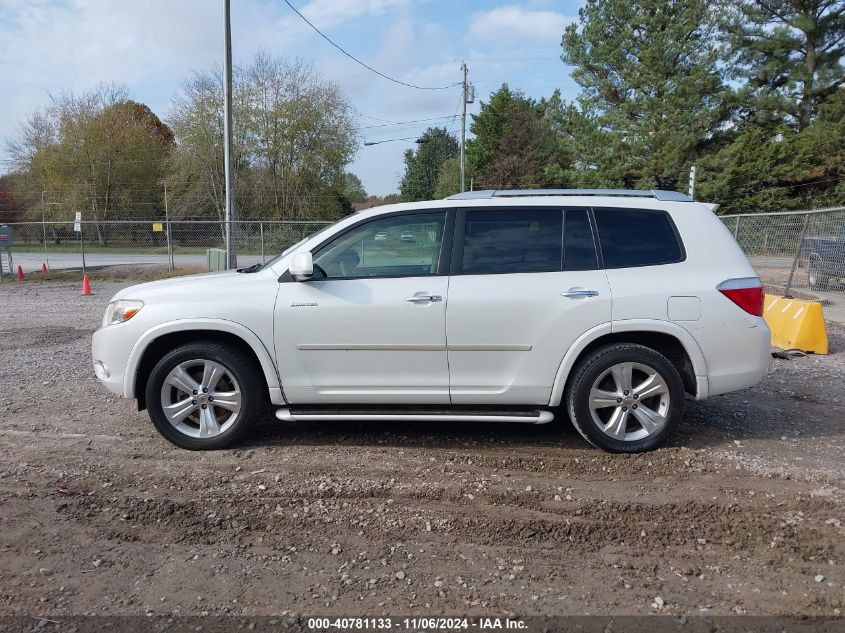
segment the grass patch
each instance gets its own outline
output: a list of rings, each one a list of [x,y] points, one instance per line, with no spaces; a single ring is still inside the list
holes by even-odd
[[[85,242],[85,255],[103,254],[128,255],[159,255],[164,256],[168,254],[166,246],[159,246],[116,245],[105,247]],[[174,245],[173,250],[174,256],[185,255],[205,255],[209,248],[223,249],[224,245],[216,246],[198,246],[194,247]],[[15,243],[13,247],[13,255],[44,255],[43,245],[38,244],[23,244]],[[48,244],[47,255],[53,254],[81,254],[78,242],[58,245]],[[261,256],[261,251],[252,247],[239,249],[237,254],[248,256]],[[271,253],[268,248],[267,253]]]

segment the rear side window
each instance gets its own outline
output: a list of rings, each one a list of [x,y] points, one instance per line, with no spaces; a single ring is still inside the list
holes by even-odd
[[[653,210],[595,208],[594,213],[605,268],[635,267],[677,263],[684,259],[684,252],[672,220],[665,211]]]
[[[587,209],[570,209],[565,212],[564,241],[564,270],[571,271],[593,270],[598,268],[596,249]]]
[[[562,231],[563,215],[560,210],[526,209],[511,210],[467,210],[466,214],[461,272],[465,274],[485,274],[560,271],[562,260]]]

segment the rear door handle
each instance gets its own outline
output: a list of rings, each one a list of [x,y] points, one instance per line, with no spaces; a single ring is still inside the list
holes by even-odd
[[[405,301],[415,303],[432,302],[442,302],[442,296],[438,295],[427,295],[421,294],[419,295],[414,295],[406,298]]]
[[[569,298],[591,297],[598,296],[599,292],[596,290],[580,288],[570,288],[569,290],[561,293],[561,296]]]

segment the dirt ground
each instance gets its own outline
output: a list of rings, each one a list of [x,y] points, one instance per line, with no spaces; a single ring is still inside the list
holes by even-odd
[[[711,614],[776,614],[841,615],[845,600],[845,330],[831,330],[831,356],[773,361],[768,379],[758,388],[700,403],[688,402],[684,425],[666,448],[641,456],[608,455],[590,447],[563,421],[545,426],[317,423],[284,425],[267,413],[265,424],[239,449],[209,453],[185,452],[166,443],[133,404],[108,394],[96,381],[90,363],[90,336],[117,284],[96,284],[94,297],[80,297],[78,285],[58,283],[0,285],[0,615],[209,615],[330,614],[346,615]]]

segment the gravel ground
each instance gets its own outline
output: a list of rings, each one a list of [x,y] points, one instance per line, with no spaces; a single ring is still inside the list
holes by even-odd
[[[610,456],[587,446],[565,422],[536,428],[516,425],[280,424],[268,413],[266,421],[239,449],[210,453],[183,452],[162,440],[134,404],[109,395],[97,382],[90,367],[89,338],[117,284],[100,284],[92,297],[80,297],[77,285],[43,283],[0,285],[0,609],[0,615],[175,614],[505,615],[510,614],[785,614],[840,615],[845,606],[845,393],[845,330],[831,330],[832,355],[773,362],[769,377],[755,389],[688,405],[684,425],[666,448],[641,456]]]

